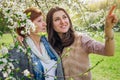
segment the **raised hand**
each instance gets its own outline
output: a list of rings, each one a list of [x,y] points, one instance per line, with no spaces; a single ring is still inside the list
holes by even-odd
[[[113,5],[110,10],[108,15],[111,15],[116,7],[116,5]]]
[[[114,9],[115,11],[116,5],[113,5],[109,11],[107,16],[106,19],[106,28],[111,29],[115,26],[114,25],[118,22],[118,20],[115,14],[113,14]]]

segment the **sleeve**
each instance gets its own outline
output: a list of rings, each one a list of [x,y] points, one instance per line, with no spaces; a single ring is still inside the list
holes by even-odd
[[[9,50],[10,58],[11,59],[15,60],[15,62],[13,62],[14,68],[15,66],[14,73],[14,77],[17,79],[18,78],[26,80],[33,80],[30,78],[26,78],[28,77],[24,76],[23,71],[27,69],[30,70],[29,68],[28,59],[24,52],[20,51],[17,51],[19,50],[15,48],[11,50]],[[16,70],[17,69],[19,70]]]
[[[92,39],[88,36],[84,34],[84,36],[82,33],[82,40],[81,38],[82,46],[85,50],[87,53],[93,53],[97,54],[104,55],[105,51],[105,44],[102,43]]]

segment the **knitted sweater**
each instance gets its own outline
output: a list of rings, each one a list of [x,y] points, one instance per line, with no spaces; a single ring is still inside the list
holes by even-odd
[[[104,52],[104,48],[105,46],[101,43],[91,39],[91,38],[88,37],[88,36],[77,33],[75,33],[75,40],[73,44],[71,46],[64,48],[62,55],[63,55],[62,57],[63,69],[64,67],[65,80],[70,80],[68,79],[73,78],[73,80],[91,80],[91,73],[89,72],[85,74],[80,76],[80,74],[84,73],[86,71],[90,68],[89,57],[89,53],[94,53],[98,54],[105,55]]]

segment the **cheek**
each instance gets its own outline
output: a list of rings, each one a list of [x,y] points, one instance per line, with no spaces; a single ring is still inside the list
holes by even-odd
[[[56,22],[53,22],[53,27],[56,26]]]
[[[58,21],[53,23],[53,27],[56,28],[59,26],[59,22]]]
[[[70,24],[70,23],[69,19],[66,19],[66,22]]]
[[[53,29],[54,29],[58,26],[57,25],[54,21],[53,25]]]
[[[36,31],[40,31],[41,29],[39,24],[36,28]]]
[[[57,26],[53,26],[53,28],[57,33],[59,29]]]
[[[56,32],[56,26],[54,24],[53,28]]]
[[[36,29],[36,31],[39,30],[39,26],[37,26]]]
[[[37,27],[39,30],[42,26],[43,25],[39,23],[38,25],[37,23],[38,27]]]
[[[42,30],[40,26],[38,26],[37,30],[38,32]]]

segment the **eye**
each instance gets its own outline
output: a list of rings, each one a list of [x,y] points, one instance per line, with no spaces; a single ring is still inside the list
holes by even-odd
[[[67,18],[67,16],[65,15],[63,15],[63,19]]]
[[[37,21],[39,22],[43,21],[41,20],[41,19]]]
[[[54,20],[57,21],[61,19],[57,18]]]

